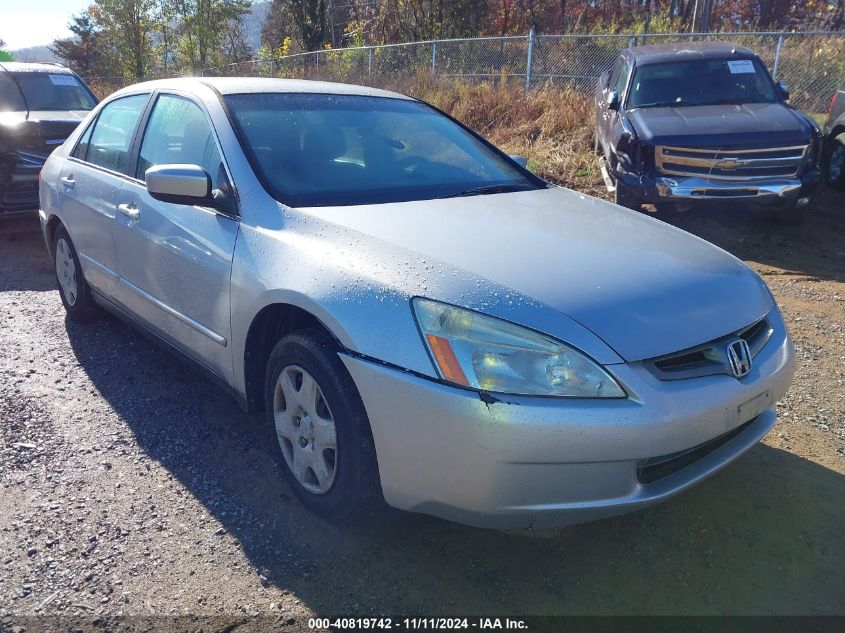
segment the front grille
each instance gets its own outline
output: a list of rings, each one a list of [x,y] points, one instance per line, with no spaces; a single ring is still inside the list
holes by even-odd
[[[731,375],[730,365],[726,352],[728,344],[738,338],[742,338],[747,342],[753,359],[761,351],[774,331],[767,320],[764,318],[739,331],[693,348],[662,356],[645,362],[646,366],[653,375],[662,380],[675,380],[719,374]]]
[[[664,175],[707,178],[715,180],[732,181],[760,180],[781,177],[796,177],[799,173],[809,146],[804,145],[758,149],[688,148],[665,146],[658,146],[655,150],[655,160],[658,171]]]
[[[748,426],[754,423],[756,418],[745,423],[731,431],[690,449],[671,454],[641,460],[638,464],[637,471],[638,481],[643,484],[651,484],[674,474],[711,453],[741,434]]]
[[[32,208],[37,208],[39,205],[39,192],[37,180],[24,180],[22,181],[14,181],[7,184],[0,197],[0,207],[7,209]]]

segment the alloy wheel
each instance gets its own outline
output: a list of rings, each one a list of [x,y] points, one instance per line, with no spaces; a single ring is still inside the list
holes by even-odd
[[[324,494],[330,490],[335,479],[337,467],[337,436],[335,423],[328,403],[319,385],[312,375],[300,366],[291,365],[284,368],[280,373],[274,389],[273,409],[276,432],[283,456],[295,479],[308,491],[314,494]]]

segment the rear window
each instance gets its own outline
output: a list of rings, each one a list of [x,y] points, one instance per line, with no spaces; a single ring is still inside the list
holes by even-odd
[[[637,68],[631,87],[627,108],[674,107],[722,104],[771,103],[779,100],[769,73],[758,59],[697,59],[673,62],[650,64]]]
[[[96,100],[76,76],[64,73],[32,72],[12,73],[18,85],[12,87],[19,88],[18,98],[22,98],[15,109],[20,110],[25,108],[31,111],[45,110],[50,111],[69,111],[80,110],[85,111],[93,109],[96,104]],[[5,87],[9,84],[3,84],[2,89],[5,93]]]

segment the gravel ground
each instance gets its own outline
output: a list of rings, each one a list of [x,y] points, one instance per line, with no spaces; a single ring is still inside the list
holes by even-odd
[[[476,530],[423,516],[387,511],[353,526],[335,527],[316,518],[297,504],[269,455],[269,438],[259,418],[245,416],[225,394],[128,327],[110,317],[85,327],[66,321],[41,237],[27,222],[0,234],[0,617],[38,615],[99,619],[115,616],[214,616],[210,630],[237,630],[257,613],[280,630],[302,630],[311,615],[438,614],[845,614],[845,556],[841,536],[845,506],[845,199],[828,194],[820,203],[829,212],[796,229],[778,229],[756,221],[679,217],[677,223],[739,255],[762,273],[782,306],[798,349],[797,379],[780,407],[781,420],[762,444],[714,478],[665,505],[627,516],[552,532],[529,533]]]

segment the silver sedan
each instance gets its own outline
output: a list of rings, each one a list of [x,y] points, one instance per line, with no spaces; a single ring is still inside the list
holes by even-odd
[[[55,263],[61,298],[71,318],[91,321],[105,308],[163,342],[229,390],[246,411],[263,411],[278,440],[278,457],[293,491],[314,513],[344,521],[382,504],[485,527],[553,527],[619,514],[664,500],[714,473],[758,442],[776,422],[775,402],[785,394],[793,373],[793,347],[772,295],[758,276],[731,255],[676,228],[600,200],[548,184],[464,126],[425,103],[394,93],[347,85],[285,80],[217,78],[168,80],[133,85],[107,98],[47,161],[41,179],[41,223]]]

